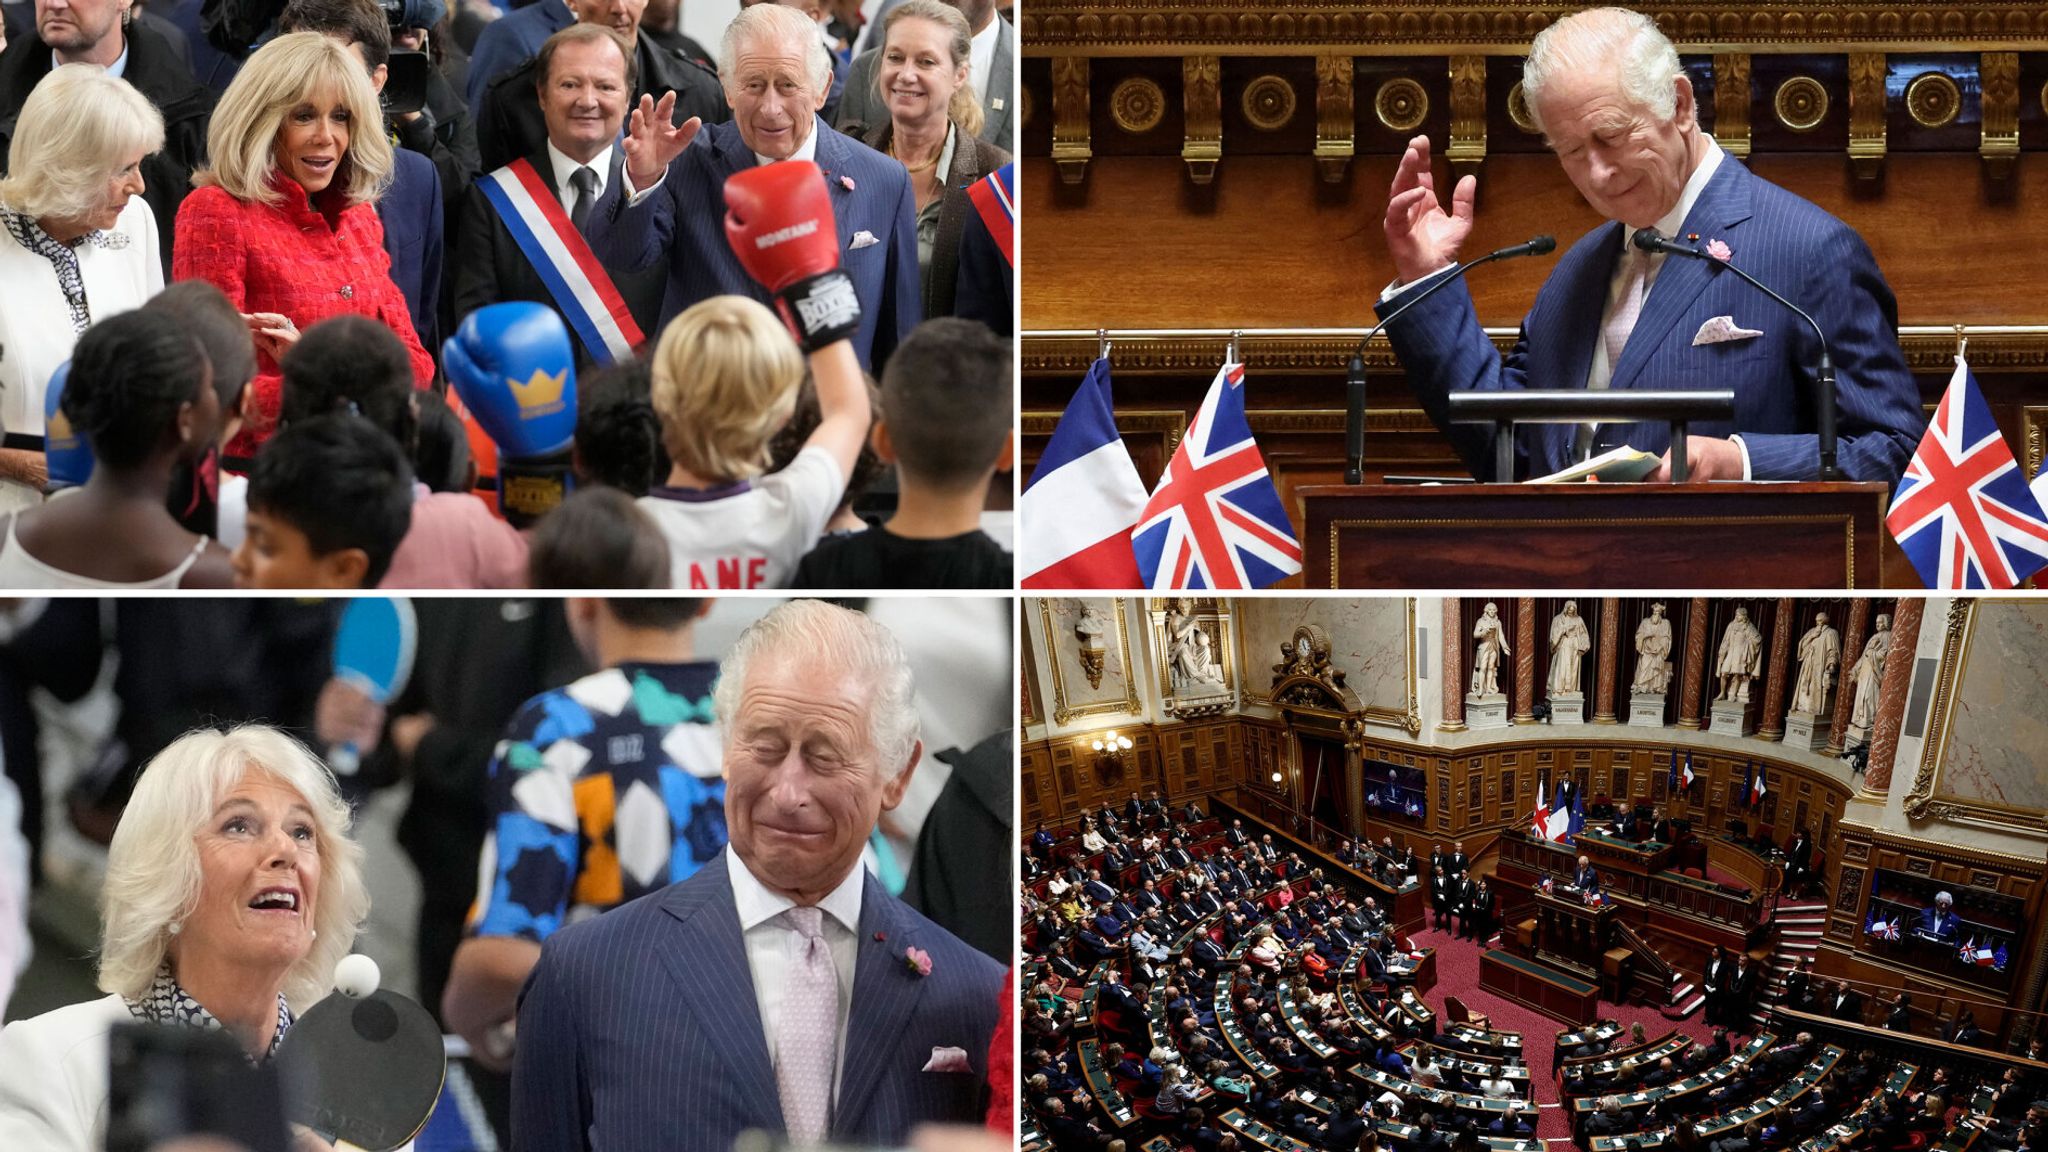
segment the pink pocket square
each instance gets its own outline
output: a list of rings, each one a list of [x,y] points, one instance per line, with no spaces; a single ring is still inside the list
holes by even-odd
[[[1704,345],[1753,339],[1762,335],[1761,331],[1742,328],[1733,321],[1732,316],[1716,316],[1702,324],[1691,343],[1695,347]]]
[[[928,1062],[921,1071],[928,1072],[950,1072],[971,1073],[973,1070],[965,1050],[958,1047],[937,1046],[932,1049]]]

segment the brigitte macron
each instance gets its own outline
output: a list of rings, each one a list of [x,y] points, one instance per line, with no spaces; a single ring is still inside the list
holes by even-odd
[[[99,986],[110,995],[12,1024],[0,1033],[0,1148],[87,1152],[103,1147],[109,1094],[107,1034],[116,1022],[138,1021],[227,1030],[253,1064],[274,1055],[295,1016],[330,991],[335,963],[348,953],[370,904],[361,873],[361,848],[349,838],[349,812],[328,769],[298,742],[270,727],[246,726],[226,731],[197,730],[170,744],[144,769],[110,845],[103,899]]]
[[[137,307],[164,287],[157,222],[142,195],[141,162],[164,145],[164,126],[160,113],[132,86],[95,65],[73,64],[56,68],[40,81],[22,106],[12,144],[11,176],[0,182],[0,346],[0,432],[38,436],[44,433],[45,392],[52,373],[69,358],[76,340],[92,322]],[[46,476],[43,453],[28,449],[0,448],[0,514],[40,503]]]
[[[373,86],[358,57],[324,33],[302,32],[279,36],[248,57],[211,116],[208,140],[211,167],[193,175],[196,189],[178,209],[173,250],[173,279],[203,279],[219,287],[248,319],[256,339],[259,374],[251,386],[256,410],[229,452],[248,455],[273,431],[282,398],[278,359],[303,330],[332,316],[355,313],[386,324],[406,348],[418,388],[432,384],[434,362],[421,346],[405,299],[391,278],[376,201],[388,185],[394,161]]]

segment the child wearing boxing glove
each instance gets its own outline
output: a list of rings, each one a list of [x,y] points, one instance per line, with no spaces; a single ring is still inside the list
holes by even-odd
[[[682,312],[663,330],[654,355],[652,396],[672,465],[667,481],[639,502],[669,543],[672,583],[682,589],[785,587],[801,558],[815,544],[838,504],[868,433],[871,415],[866,384],[849,338],[859,328],[861,313],[851,282],[839,266],[835,221],[821,171],[808,161],[784,161],[738,172],[725,185],[727,238],[747,272],[776,295],[782,323],[762,305],[741,296],[714,296]],[[808,357],[820,409],[820,422],[787,468],[764,475],[770,440],[790,416]]]

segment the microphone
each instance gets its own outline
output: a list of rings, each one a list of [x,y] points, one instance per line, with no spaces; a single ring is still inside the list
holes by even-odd
[[[1364,353],[1371,340],[1406,311],[1482,264],[1532,255],[1547,255],[1556,249],[1556,241],[1551,235],[1539,235],[1524,243],[1496,250],[1460,265],[1402,303],[1360,341],[1347,365],[1346,390],[1347,394],[1346,427],[1347,456],[1346,485],[1362,484],[1366,390],[1367,378]]]
[[[1836,399],[1834,370],[1825,333],[1809,314],[1752,275],[1728,261],[1712,256],[1698,246],[1662,236],[1653,229],[1645,228],[1634,232],[1631,243],[1645,252],[1679,255],[1703,261],[1716,268],[1726,269],[1801,318],[1813,329],[1821,345],[1816,377],[1819,389],[1816,406],[1819,458],[1819,480],[1836,481],[1847,479],[1837,464]]]

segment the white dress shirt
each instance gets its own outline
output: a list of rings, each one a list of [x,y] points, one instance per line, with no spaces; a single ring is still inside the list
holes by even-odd
[[[745,949],[771,1063],[776,1060],[776,1043],[787,976],[805,942],[802,934],[780,917],[796,903],[761,884],[730,845],[726,847],[728,874],[745,943]],[[864,868],[857,863],[834,889],[816,904],[825,914],[821,921],[839,983],[838,1030],[834,1070],[834,1102],[843,1070],[850,1005],[857,960]]]
[[[550,140],[546,145],[558,198],[565,212],[574,211],[576,191],[571,181],[573,174],[581,167],[589,167],[597,178],[593,194],[593,202],[604,194],[607,186],[613,145],[608,145],[586,165],[579,163],[559,150]]]

